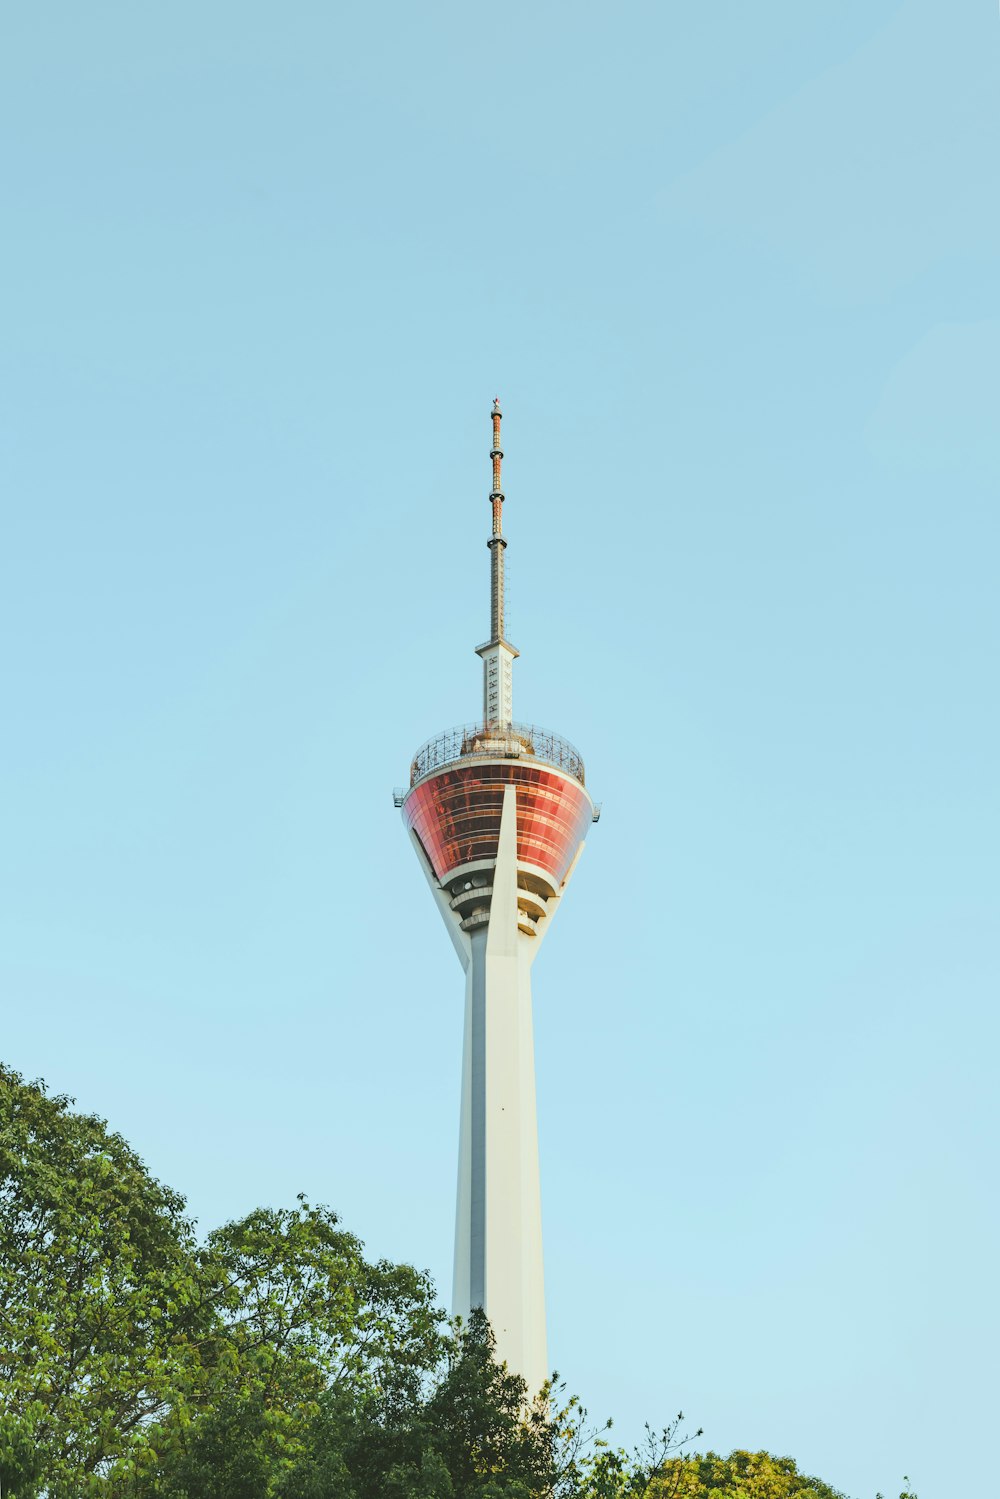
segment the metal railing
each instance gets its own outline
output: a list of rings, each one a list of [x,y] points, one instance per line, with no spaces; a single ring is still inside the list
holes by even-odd
[[[583,759],[574,746],[562,737],[538,726],[519,723],[488,725],[479,723],[458,726],[432,737],[418,749],[411,762],[410,787],[430,773],[455,762],[469,758],[495,759],[524,757],[541,761],[574,776],[581,784],[585,783]]]

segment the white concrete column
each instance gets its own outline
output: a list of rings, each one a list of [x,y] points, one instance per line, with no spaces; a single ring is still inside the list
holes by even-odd
[[[452,1306],[453,1314],[467,1318],[471,1306],[479,1303],[473,1301],[471,1280],[473,1199],[472,1194],[472,1126],[473,1092],[472,1061],[475,1029],[477,1036],[482,1026],[474,1024],[473,1007],[473,991],[474,977],[482,965],[472,960],[466,970],[464,1034],[461,1089],[460,1124]]]
[[[516,790],[513,784],[505,788],[489,922],[471,934],[471,959],[467,973],[454,1293],[454,1311],[466,1317],[473,1306],[483,1305],[495,1332],[498,1357],[526,1379],[532,1396],[548,1377],[530,975],[533,938],[518,932]]]

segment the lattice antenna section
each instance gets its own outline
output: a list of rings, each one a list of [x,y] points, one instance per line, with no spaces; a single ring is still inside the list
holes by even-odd
[[[518,652],[505,640],[504,607],[505,602],[504,557],[507,542],[502,533],[502,515],[504,496],[502,489],[501,468],[503,453],[500,445],[502,415],[499,399],[495,397],[491,411],[492,441],[490,456],[492,464],[492,488],[489,496],[492,514],[492,533],[487,543],[491,559],[491,633],[489,641],[476,649],[484,663],[483,727],[507,732],[513,720],[512,692],[512,663]]]
[[[494,398],[492,412],[492,446],[490,454],[493,472],[493,481],[490,499],[492,510],[492,534],[487,544],[491,554],[491,641],[502,641],[504,633],[504,552],[507,544],[502,535],[502,511],[504,496],[501,486],[501,468],[503,453],[500,444],[502,414],[498,398]]]

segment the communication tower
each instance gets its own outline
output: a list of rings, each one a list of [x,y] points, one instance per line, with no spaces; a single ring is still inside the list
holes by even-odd
[[[573,746],[556,734],[512,719],[512,666],[518,652],[504,635],[504,558],[507,542],[502,532],[500,404],[492,407],[492,532],[490,536],[491,634],[476,650],[483,663],[483,706],[481,720],[442,733],[421,746],[411,762],[409,787],[394,796],[466,976],[453,1312],[466,1318],[473,1307],[484,1307],[496,1337],[498,1356],[525,1379],[532,1395],[548,1378],[530,970],[555,915],[583,847],[587,826],[600,815],[586,788],[583,760]]]

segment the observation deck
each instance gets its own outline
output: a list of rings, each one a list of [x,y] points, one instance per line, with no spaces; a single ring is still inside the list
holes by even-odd
[[[484,725],[480,723],[459,726],[429,739],[412,758],[409,790],[402,798],[403,819],[418,839],[437,880],[465,896],[464,877],[477,875],[476,885],[496,861],[505,787],[516,787],[518,884],[525,910],[529,891],[547,900],[559,894],[595,810],[587,789],[582,756],[568,740],[538,726],[525,724]]]

